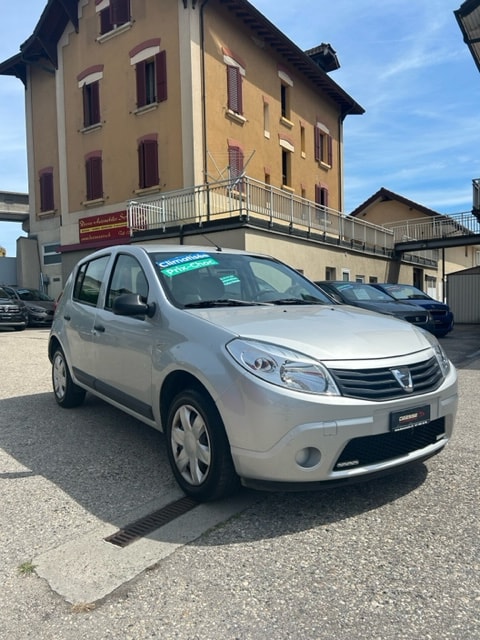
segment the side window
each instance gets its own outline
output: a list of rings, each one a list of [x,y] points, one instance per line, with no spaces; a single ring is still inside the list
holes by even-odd
[[[134,257],[120,253],[115,263],[106,298],[106,308],[111,309],[114,301],[118,296],[131,293],[140,295],[145,302],[148,298],[148,281],[142,268],[138,262]]]
[[[76,276],[73,293],[73,299],[77,301],[96,306],[109,256],[107,255],[83,264],[80,268]]]

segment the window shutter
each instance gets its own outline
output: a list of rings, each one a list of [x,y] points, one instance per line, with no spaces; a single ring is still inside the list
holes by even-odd
[[[333,141],[332,136],[328,135],[327,141],[328,147],[328,157],[327,162],[329,166],[332,166],[333,160]]]
[[[136,76],[137,98],[137,107],[141,107],[146,105],[147,101],[146,94],[146,61],[141,61],[136,64]]]
[[[40,175],[40,210],[43,212],[48,211],[52,211],[54,208],[53,178],[53,172],[45,172]]]
[[[97,81],[89,84],[90,90],[90,100],[91,116],[91,120],[90,124],[95,124],[100,122],[100,109],[99,86],[99,82]]]
[[[130,19],[130,0],[111,0],[111,9],[112,21],[114,25],[118,26],[127,23]]]
[[[159,182],[158,167],[158,144],[156,140],[145,140],[140,143],[138,151],[139,153],[139,184],[140,188],[146,188],[157,185]]]
[[[166,51],[160,51],[155,57],[156,80],[157,88],[157,102],[165,101],[167,98],[167,79],[166,56]]]
[[[317,161],[321,161],[322,153],[322,148],[321,150],[322,142],[322,138],[321,133],[318,127],[314,127],[314,152],[315,160]]]
[[[236,67],[232,66],[227,66],[227,81],[228,103],[228,108],[235,113],[242,115],[242,87],[240,70]]]
[[[234,179],[242,175],[243,170],[244,160],[244,155],[242,150],[237,146],[230,146],[228,152],[229,150],[229,155],[230,177]]]
[[[86,176],[87,200],[93,200],[103,198],[102,162],[101,156],[95,156],[90,158],[86,162]]]
[[[89,92],[86,84],[84,84],[82,88],[83,108],[83,121],[84,127],[88,127],[90,125],[89,118],[89,102],[90,104],[89,96]]]
[[[113,25],[111,17],[111,9],[112,8],[108,7],[100,11],[100,34],[104,34],[109,32],[113,29]]]

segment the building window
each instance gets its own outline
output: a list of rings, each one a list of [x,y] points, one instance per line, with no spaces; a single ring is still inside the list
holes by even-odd
[[[270,114],[269,103],[265,101],[264,100],[263,107],[263,111],[264,131],[264,135],[266,138],[270,138]]]
[[[358,273],[355,277],[355,282],[358,283],[365,283],[365,276],[363,275],[358,275]]]
[[[234,113],[239,115],[243,115],[242,77],[242,75],[239,67],[227,65],[227,77],[228,109]]]
[[[60,244],[56,243],[58,244],[53,244],[43,245],[42,252],[43,250],[43,264],[46,265],[57,264],[61,263],[61,253],[59,252]]]
[[[153,187],[159,184],[158,153],[158,144],[156,136],[140,139],[138,147],[139,177],[139,188],[142,189]]]
[[[335,281],[336,279],[336,268],[334,267],[328,267],[328,265],[325,269],[325,278],[326,280]]]
[[[167,79],[166,56],[166,51],[160,51],[159,53],[147,59],[138,61],[136,65],[137,106],[140,108],[147,105],[161,102],[167,100]]]
[[[291,152],[282,149],[282,186],[291,186]]]
[[[100,15],[100,34],[103,35],[131,21],[130,4],[130,0],[101,0],[97,9]]]
[[[328,188],[320,184],[315,184],[315,202],[322,210],[321,218],[324,219],[324,215],[323,214],[324,210],[328,208]]]
[[[47,168],[39,171],[40,199],[40,211],[45,212],[54,211],[54,197],[53,174],[53,168]]]
[[[304,159],[306,156],[306,149],[305,138],[306,140],[305,131],[305,127],[302,123],[300,126],[300,137],[301,155]]]
[[[103,188],[102,165],[102,158],[100,152],[94,152],[86,157],[85,163],[86,175],[86,200],[95,200],[103,198]]]
[[[378,281],[378,277],[374,276],[369,276],[369,283],[372,284],[377,283]]]
[[[350,270],[348,269],[342,269],[342,281],[347,282],[351,281],[350,280]]]
[[[89,83],[85,83],[82,88],[83,96],[83,113],[84,127],[86,128],[94,125],[100,123],[100,109],[99,86],[99,81]]]
[[[314,152],[316,161],[328,166],[331,167],[333,162],[333,140],[331,135],[317,124],[314,129]]]

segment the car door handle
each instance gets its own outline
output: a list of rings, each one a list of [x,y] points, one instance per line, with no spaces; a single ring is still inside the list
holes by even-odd
[[[94,331],[103,332],[105,332],[105,326],[101,325],[94,325]]]

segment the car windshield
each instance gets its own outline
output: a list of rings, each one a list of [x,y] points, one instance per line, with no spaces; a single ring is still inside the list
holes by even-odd
[[[392,297],[385,293],[367,284],[355,283],[350,283],[349,282],[338,284],[335,288],[344,298],[352,302],[360,302],[364,301],[375,302],[392,302]]]
[[[54,301],[49,296],[36,289],[26,288],[20,288],[16,290],[19,298],[25,301]]]
[[[388,291],[389,295],[393,297],[398,300],[419,299],[429,299],[429,297],[423,292],[412,285],[388,284],[383,285],[384,289]]]
[[[157,252],[150,254],[160,279],[170,298],[178,305],[188,308],[222,306],[234,306],[276,304],[332,304],[331,300],[318,289],[314,284],[290,267],[271,258],[254,255],[236,254],[219,251],[187,251],[180,253]]]
[[[6,290],[1,287],[0,288],[0,298],[11,298],[11,297],[7,292]]]

